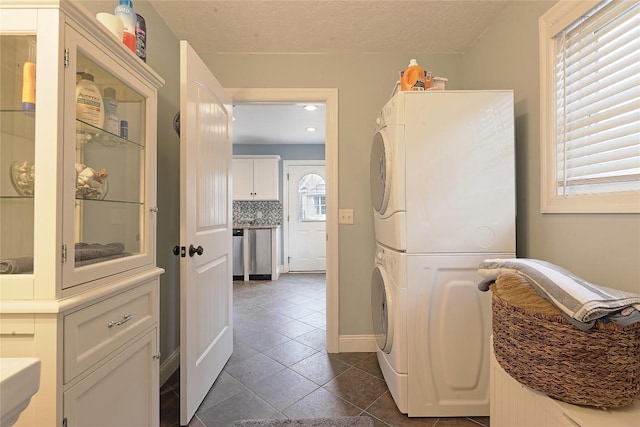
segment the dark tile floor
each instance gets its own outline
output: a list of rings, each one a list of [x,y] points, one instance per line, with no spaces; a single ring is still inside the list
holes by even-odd
[[[489,417],[459,418],[409,418],[399,412],[384,381],[375,353],[351,353],[329,354],[325,352],[325,276],[321,274],[284,274],[276,281],[234,282],[234,353],[197,411],[189,425],[198,427],[231,426],[235,420],[248,419],[305,418],[335,416],[370,415],[377,426],[477,427],[489,425]],[[160,388],[161,426],[179,426],[179,370]]]

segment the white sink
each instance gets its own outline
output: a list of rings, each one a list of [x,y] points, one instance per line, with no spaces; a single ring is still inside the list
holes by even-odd
[[[28,405],[32,396],[39,390],[41,364],[40,360],[36,358],[0,358],[0,426],[11,426],[17,421],[20,414]]]

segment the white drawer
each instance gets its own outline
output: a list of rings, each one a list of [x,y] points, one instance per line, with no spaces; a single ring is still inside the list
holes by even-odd
[[[65,384],[138,334],[158,321],[158,293],[157,278],[146,283],[70,314],[64,317],[64,380]]]

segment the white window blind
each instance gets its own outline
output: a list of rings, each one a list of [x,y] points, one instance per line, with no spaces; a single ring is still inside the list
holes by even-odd
[[[640,191],[640,2],[606,0],[554,37],[555,50],[556,150],[556,195],[563,197],[577,195]]]

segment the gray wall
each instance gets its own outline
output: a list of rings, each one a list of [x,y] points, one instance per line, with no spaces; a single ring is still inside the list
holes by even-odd
[[[640,293],[640,214],[540,214],[540,123],[538,41],[538,18],[554,5],[556,1],[512,1],[479,41],[464,57],[465,86],[472,89],[499,88],[514,88],[515,94],[518,210],[517,245],[518,256],[543,259],[562,266],[589,281],[609,287]]]
[[[345,208],[354,208],[354,226],[339,226],[340,334],[370,334],[372,330],[368,303],[370,274],[375,243],[368,186],[368,154],[378,112],[391,93],[399,72],[412,57],[436,75],[449,78],[448,89],[515,89],[518,198],[518,255],[544,259],[562,265],[586,279],[612,287],[640,292],[640,215],[578,215],[540,214],[539,149],[539,109],[537,19],[555,2],[535,1],[514,1],[509,3],[491,27],[466,55],[421,55],[413,52],[384,55],[369,54],[355,55],[252,55],[248,54],[200,55],[225,87],[284,88],[339,88],[339,206]],[[160,92],[158,134],[158,193],[159,205],[158,264],[167,270],[161,278],[161,352],[164,361],[179,346],[179,261],[171,255],[171,247],[179,242],[179,141],[171,127],[171,121],[179,106],[179,43],[146,0],[136,0],[133,7],[146,18],[148,34],[148,62],[167,82]],[[94,12],[114,10],[114,2],[83,0],[88,9]]]

